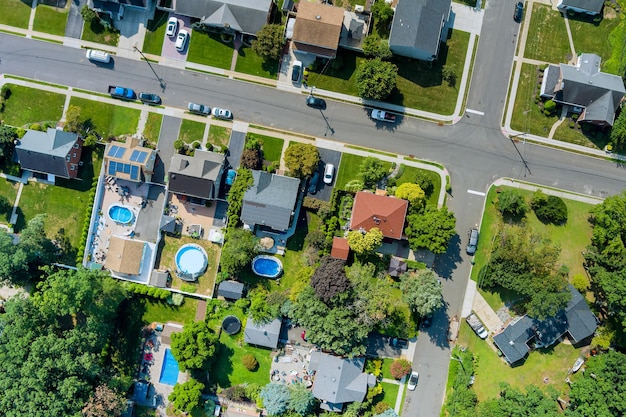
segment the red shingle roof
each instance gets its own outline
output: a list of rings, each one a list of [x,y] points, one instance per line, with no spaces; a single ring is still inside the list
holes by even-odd
[[[380,229],[384,237],[398,239],[402,238],[406,214],[408,206],[408,201],[392,197],[377,195],[367,192],[358,192],[356,195],[351,217],[350,226],[351,230],[363,230],[368,231],[372,228],[376,227]]]
[[[347,260],[349,255],[350,250],[347,239],[339,237],[333,237],[333,243],[330,256],[336,259]]]

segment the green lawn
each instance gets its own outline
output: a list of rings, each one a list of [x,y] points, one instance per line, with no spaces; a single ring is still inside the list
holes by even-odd
[[[352,51],[342,49],[338,51],[338,57],[341,57],[343,64],[340,69],[335,69],[330,65],[326,67],[323,74],[315,71],[310,71],[309,80],[308,84],[323,89],[356,96],[358,93],[355,84],[356,69],[365,58],[362,54]],[[323,70],[323,67],[318,70]]]
[[[184,324],[189,324],[194,322],[198,304],[198,300],[185,296],[184,303],[178,307],[170,305],[165,302],[159,301],[147,297],[140,299],[140,303],[143,308],[142,320],[145,325],[147,325],[153,322],[164,323],[170,321],[176,322]]]
[[[36,31],[47,33],[60,36],[64,36],[66,23],[69,9],[69,2],[65,9],[60,9],[46,5],[39,4],[36,9],[35,19],[33,25],[33,29]]]
[[[83,26],[83,31],[81,39],[87,41],[104,44],[112,46],[117,46],[119,38],[119,32],[114,30],[107,30],[101,25],[97,19],[89,23],[85,22]]]
[[[522,64],[522,70],[520,75],[511,123],[511,127],[516,130],[546,137],[549,133],[552,126],[559,118],[556,116],[545,116],[538,105],[534,101],[535,97],[538,93],[538,66],[527,64]]]
[[[262,144],[263,158],[268,161],[280,161],[282,155],[282,151],[284,143],[283,139],[257,134],[251,133],[246,136],[249,138],[255,138],[259,140]]]
[[[208,142],[215,146],[219,146],[223,149],[228,147],[230,137],[232,130],[231,128],[221,126],[213,124],[211,124],[209,128]]]
[[[346,153],[342,153],[341,161],[337,175],[335,187],[340,190],[343,190],[346,184],[351,181],[359,178],[360,165],[366,157]],[[391,163],[383,161],[384,166],[388,169],[391,167]]]
[[[16,126],[23,126],[38,122],[49,121],[57,122],[62,116],[65,99],[64,95],[27,87],[20,86],[12,84],[5,84],[11,89],[11,94],[9,98],[6,102],[6,106],[4,112],[0,114],[0,118],[4,120],[5,123]]]
[[[146,29],[142,52],[155,55],[161,55],[169,13],[159,10],[155,11],[154,19],[149,21]]]
[[[550,224],[545,224],[539,221],[532,210],[526,216],[527,225],[549,236],[553,242],[560,244],[561,251],[558,263],[567,265],[570,269],[570,277],[576,274],[585,274],[583,266],[584,259],[582,253],[591,242],[592,229],[587,219],[591,205],[572,200],[564,199],[568,209],[568,222],[562,226],[557,226]],[[486,198],[486,206],[481,226],[479,242],[475,258],[475,264],[472,271],[472,279],[476,281],[480,270],[487,262],[491,247],[492,237],[496,231],[500,217],[499,213],[494,206],[497,196],[496,190],[493,186],[489,191]],[[499,288],[495,289],[480,290],[483,295],[492,308],[496,310],[502,306],[502,302],[517,297],[514,293]],[[532,191],[518,190],[529,202],[532,196]]]
[[[0,178],[0,196],[5,197],[12,206],[15,202],[19,186],[19,183],[15,183],[4,178]],[[5,213],[0,213],[0,223],[9,224],[12,211],[12,208],[8,208],[10,209]]]
[[[599,128],[592,128],[586,125],[583,130],[578,126],[568,120],[566,120],[557,128],[553,138],[557,140],[580,145],[596,149],[603,149],[610,142],[609,130],[603,130]],[[570,127],[571,123],[574,127]]]
[[[119,136],[125,134],[132,134],[136,133],[140,114],[139,110],[129,108],[76,97],[72,97],[70,103],[81,108],[81,118],[90,120],[93,127],[99,133],[106,138],[110,136]]]
[[[432,181],[433,185],[433,191],[429,197],[427,203],[431,205],[437,206],[438,202],[439,193],[441,188],[441,180],[440,176],[436,173],[432,171],[419,169],[418,167],[405,166],[404,171],[401,176],[398,177],[396,181],[396,185],[400,185],[407,182],[414,182],[418,172],[421,172],[427,176]]]
[[[569,23],[575,48],[577,53],[593,53],[601,56],[601,64],[604,70],[604,64],[611,57],[612,49],[609,40],[609,33],[620,24],[620,20],[612,9],[605,7],[605,15],[608,15],[607,10],[613,11],[610,18],[606,17],[599,23],[595,23],[591,19],[585,20],[585,17],[578,16],[569,19]]]
[[[31,10],[31,2],[25,2],[18,0],[0,0],[0,24],[4,24],[21,28],[26,29],[28,26]]]
[[[164,116],[158,113],[150,112],[144,129],[143,136],[151,143],[155,144],[159,141],[159,137],[163,117]]]
[[[205,123],[195,121],[187,119],[183,119],[181,125],[178,138],[184,141],[185,143],[190,144],[197,141],[202,143],[203,138],[206,125]]]
[[[235,70],[239,72],[276,80],[278,72],[278,61],[265,61],[260,57],[249,47],[242,46],[239,50]]]
[[[383,382],[381,382],[383,389],[383,396],[382,401],[388,404],[392,408],[394,408],[397,398],[399,389],[399,385]]]
[[[390,368],[394,361],[394,359],[392,358],[384,358],[383,361],[382,372],[382,376],[383,378],[394,379],[394,378],[391,373]]]
[[[193,31],[188,53],[187,61],[211,66],[224,69],[230,69],[232,61],[234,47],[232,43],[224,44],[221,40],[219,35],[202,33],[197,31]]]
[[[551,6],[535,3],[533,7],[532,17],[530,25],[524,54],[525,58],[534,59],[551,63],[556,63],[567,62],[568,57],[571,53],[564,21],[562,15],[557,11],[552,10]]]
[[[479,401],[484,401],[498,396],[500,383],[505,382],[515,387],[522,388],[533,384],[544,390],[550,385],[563,394],[568,386],[564,381],[568,371],[581,354],[580,349],[576,349],[567,343],[559,343],[548,349],[542,349],[531,352],[524,364],[516,367],[511,367],[502,359],[498,357],[495,351],[484,341],[479,338],[466,323],[462,323],[457,342],[459,346],[466,346],[478,359],[475,363],[475,382],[473,386]],[[547,376],[548,383],[543,382]]]

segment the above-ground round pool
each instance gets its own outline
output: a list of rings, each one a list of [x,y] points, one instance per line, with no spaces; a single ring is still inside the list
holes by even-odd
[[[205,272],[208,265],[208,256],[204,248],[196,244],[185,244],[179,248],[175,256],[175,260],[177,269],[176,274],[182,279],[186,281],[194,281]]]
[[[230,335],[234,335],[238,333],[240,331],[241,327],[241,321],[236,316],[230,315],[224,318],[222,322],[222,327],[225,332]]]
[[[117,223],[124,224],[129,224],[133,222],[134,218],[133,212],[128,208],[118,204],[113,204],[109,207],[108,214],[110,219]]]
[[[254,258],[252,262],[252,266],[253,272],[257,275],[268,278],[276,278],[282,273],[283,269],[282,262],[277,258],[273,256],[263,255],[259,255]]]

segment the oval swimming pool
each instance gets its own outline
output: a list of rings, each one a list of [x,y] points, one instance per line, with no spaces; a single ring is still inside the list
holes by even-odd
[[[108,213],[110,218],[117,223],[124,224],[128,224],[132,222],[134,217],[132,212],[129,208],[122,206],[118,204],[112,204],[109,208]]]
[[[182,279],[188,281],[195,281],[198,277],[204,273],[208,265],[208,256],[205,250],[201,246],[194,244],[185,244],[179,248],[175,256],[175,260],[177,268],[176,274]]]
[[[254,258],[252,262],[252,266],[253,272],[257,275],[268,278],[276,278],[282,273],[283,269],[282,262],[278,258],[271,256],[263,255],[259,255]]]

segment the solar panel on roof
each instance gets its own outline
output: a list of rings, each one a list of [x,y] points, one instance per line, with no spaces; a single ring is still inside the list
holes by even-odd
[[[127,149],[120,147],[116,147],[118,148],[116,153],[115,156],[117,158],[122,158],[126,150]]]
[[[117,152],[119,148],[119,146],[118,146],[112,145],[114,146],[111,146],[109,151],[107,155],[107,156],[111,157],[115,157],[115,155]]]
[[[139,168],[136,166],[132,166],[130,175],[131,179],[136,180],[138,180],[139,174]]]
[[[127,164],[123,164],[123,172],[127,174],[129,174],[130,173],[131,165]]]
[[[130,161],[137,161],[138,156],[140,151],[136,150],[133,150],[132,155],[131,153]]]
[[[147,157],[148,153],[144,151],[139,151],[139,154],[137,158],[137,162],[144,163]]]
[[[110,161],[109,164],[108,175],[115,175],[116,173],[116,162],[112,161]]]

